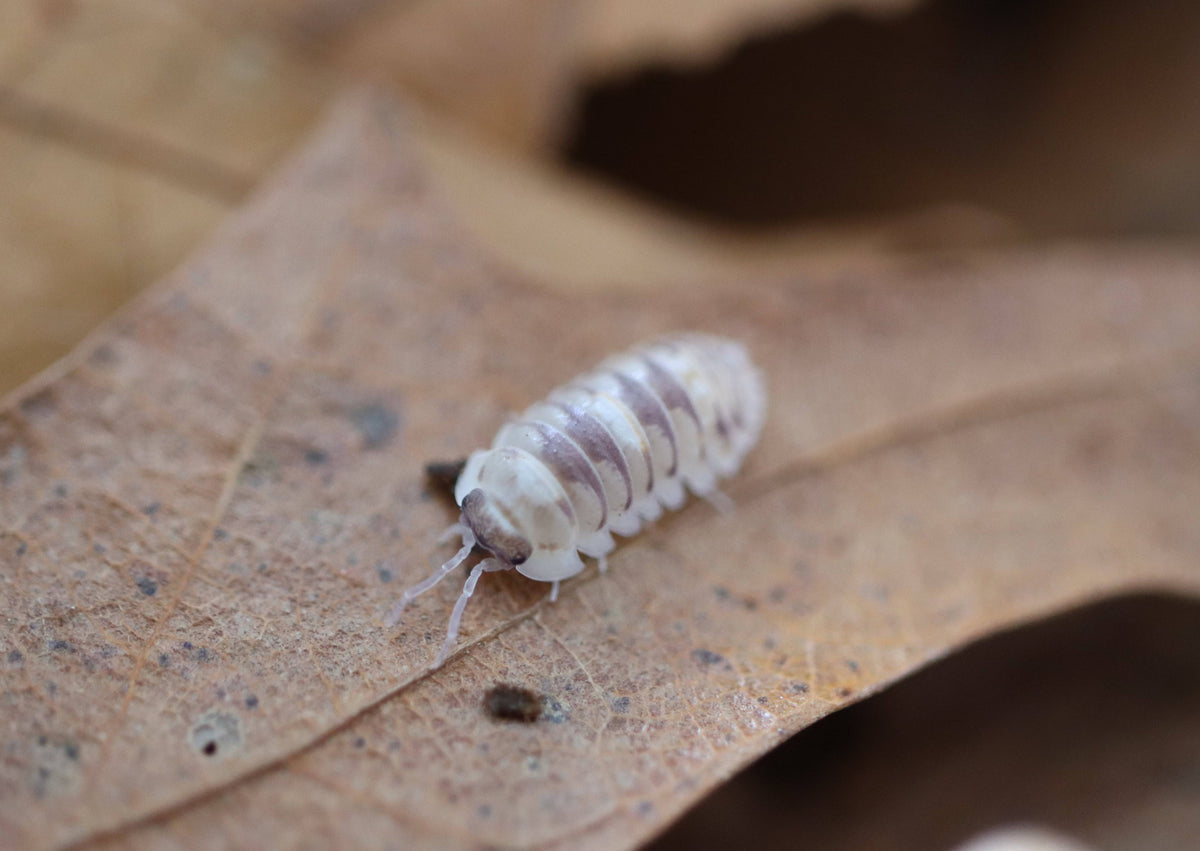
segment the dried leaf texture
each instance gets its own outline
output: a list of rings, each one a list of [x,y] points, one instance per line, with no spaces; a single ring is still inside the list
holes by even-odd
[[[450,217],[422,167],[405,113],[378,96],[345,99],[316,138],[200,255],[5,406],[0,419],[0,577],[4,588],[0,833],[22,848],[103,839],[112,846],[271,844],[629,846],[655,833],[715,784],[789,734],[980,634],[1132,587],[1195,591],[1200,537],[1200,293],[1195,252],[1179,249],[1052,249],[1015,255],[944,258],[854,277],[780,277],[643,294],[565,295],[489,260]],[[488,576],[467,613],[459,649],[443,669],[428,675],[456,589],[450,582],[415,605],[395,631],[380,626],[388,604],[443,556],[433,541],[455,512],[424,489],[422,466],[485,444],[504,417],[614,350],[674,328],[702,328],[746,339],[767,375],[772,413],[761,445],[729,490],[739,508],[727,516],[695,503],[620,546],[603,578],[590,569],[548,605],[545,586],[514,576]],[[482,709],[483,695],[499,681],[539,691],[559,708],[532,725],[500,724]]]

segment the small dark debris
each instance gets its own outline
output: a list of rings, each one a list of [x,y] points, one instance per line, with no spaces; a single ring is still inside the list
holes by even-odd
[[[311,466],[318,466],[327,462],[329,458],[329,454],[323,450],[315,448],[311,448],[305,451],[304,458],[305,462]]]
[[[507,684],[497,684],[485,694],[484,703],[485,708],[492,717],[501,720],[508,720],[529,723],[536,722],[541,715],[543,707],[541,696],[531,690]]]
[[[393,409],[379,402],[375,402],[359,406],[350,411],[350,418],[362,437],[365,449],[377,449],[384,445],[393,437],[399,426],[399,416]]]
[[[847,698],[851,697],[854,693],[852,689],[847,687],[844,687],[839,689],[837,693],[839,697],[843,698]]]
[[[540,719],[552,723],[563,723],[570,719],[570,711],[557,699],[549,695],[543,695],[541,698],[541,710]]]
[[[182,649],[189,651],[193,649],[194,645],[189,641],[184,641],[182,645]]]
[[[846,660],[846,665],[849,670],[856,673],[859,671],[859,667],[858,663],[854,660]]]
[[[216,754],[218,750],[218,746],[216,741],[208,741],[202,748],[203,753],[208,756],[212,756]]]
[[[148,516],[153,516],[158,513],[162,506],[161,502],[157,501],[153,501],[142,508],[142,513]]]
[[[355,739],[354,743],[354,747],[360,749],[366,747],[366,739],[360,736]]]
[[[169,656],[165,653],[161,653],[158,658],[158,663],[160,667],[168,667],[170,663]]]
[[[434,461],[425,465],[425,474],[429,483],[434,489],[452,497],[456,483],[466,464],[466,458],[452,461]]]
[[[767,705],[769,702],[769,698],[766,696],[761,696],[757,698],[758,704],[763,705]]]
[[[188,734],[189,742],[196,751],[208,757],[213,757],[219,754],[227,755],[238,750],[243,742],[241,722],[237,715],[219,711],[209,711],[198,717]]]
[[[612,709],[615,713],[622,714],[629,712],[631,704],[631,699],[627,696],[621,696],[623,697],[616,698],[611,702]]]
[[[52,640],[49,644],[49,648],[51,651],[62,652],[74,652],[74,648],[68,641],[62,640]]]
[[[106,547],[102,544],[97,542],[93,544],[93,548],[94,552],[98,554],[102,554],[106,552]]]
[[[796,694],[807,694],[809,690],[808,684],[803,682],[795,682],[790,687],[791,691]]]
[[[223,528],[219,527],[214,530],[213,535],[214,540],[224,540],[228,538],[228,532]]]
[[[390,583],[394,577],[391,570],[381,565],[377,565],[376,570],[380,581],[384,583]]]
[[[146,596],[154,596],[158,589],[158,583],[153,579],[147,576],[141,576],[136,579],[136,583],[138,590]]]
[[[7,661],[11,664],[20,664],[23,660],[23,655],[19,650],[13,649],[8,652],[7,657]]]
[[[67,758],[73,761],[77,761],[79,757],[80,753],[79,745],[72,741],[64,742],[63,751]]]
[[[259,698],[255,695],[252,694],[247,696],[244,701],[245,705],[248,709],[256,709],[259,704]]]
[[[22,541],[18,543],[16,550],[16,556],[22,556],[28,551],[28,547],[26,542]]]
[[[210,649],[206,647],[200,647],[196,649],[195,657],[198,662],[205,663],[211,661],[214,657],[214,655]]]
[[[699,648],[692,651],[691,655],[693,659],[706,667],[720,667],[726,670],[732,670],[732,666],[726,658],[720,654],[710,650],[702,648]]]

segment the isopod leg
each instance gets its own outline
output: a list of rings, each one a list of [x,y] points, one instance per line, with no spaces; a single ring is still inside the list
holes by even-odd
[[[555,580],[552,584],[551,592],[549,598],[549,602],[556,602],[559,596],[560,582],[559,580]]]
[[[449,560],[444,563],[429,577],[417,584],[407,589],[392,608],[385,621],[386,626],[391,627],[397,623],[405,607],[415,598],[433,587],[458,566],[469,556],[475,544],[474,535],[469,528],[462,526],[461,530],[463,545]]]
[[[606,555],[602,555],[598,557],[598,568],[600,573],[606,573],[608,569],[607,557]]]
[[[735,503],[728,495],[718,489],[714,488],[702,496],[712,507],[722,514],[731,514],[735,509]]]
[[[466,604],[474,592],[480,577],[483,573],[509,569],[509,566],[495,559],[490,558],[477,563],[472,569],[465,583],[461,594],[453,609],[448,626],[447,636],[434,664],[434,668],[439,668],[448,656],[456,641],[461,621]]]
[[[473,543],[473,534],[468,526],[460,521],[453,524],[446,529],[438,538],[436,542],[439,545],[443,545],[460,536],[465,543],[469,534]]]

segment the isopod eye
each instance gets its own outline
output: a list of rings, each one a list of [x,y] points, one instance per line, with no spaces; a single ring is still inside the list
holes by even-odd
[[[512,565],[515,566],[522,564],[527,561],[529,555],[523,554],[518,554],[508,562]]]

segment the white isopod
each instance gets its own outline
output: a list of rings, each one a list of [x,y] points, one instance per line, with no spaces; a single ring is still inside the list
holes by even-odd
[[[464,608],[482,573],[513,569],[532,579],[553,583],[550,599],[557,599],[559,583],[585,569],[579,553],[598,559],[602,572],[615,545],[612,535],[630,536],[661,515],[663,507],[679,509],[686,499],[685,486],[697,495],[718,499],[717,480],[735,473],[760,434],[765,414],[765,393],[762,379],[743,346],[726,338],[682,333],[604,360],[598,367],[559,388],[500,429],[490,449],[473,452],[455,485],[455,500],[463,511],[448,535],[461,535],[462,548],[430,577],[406,590],[386,620],[394,626],[407,603],[431,588],[466,559],[476,544],[492,554],[472,568],[450,618],[448,633],[434,666],[440,666],[454,646]]]

